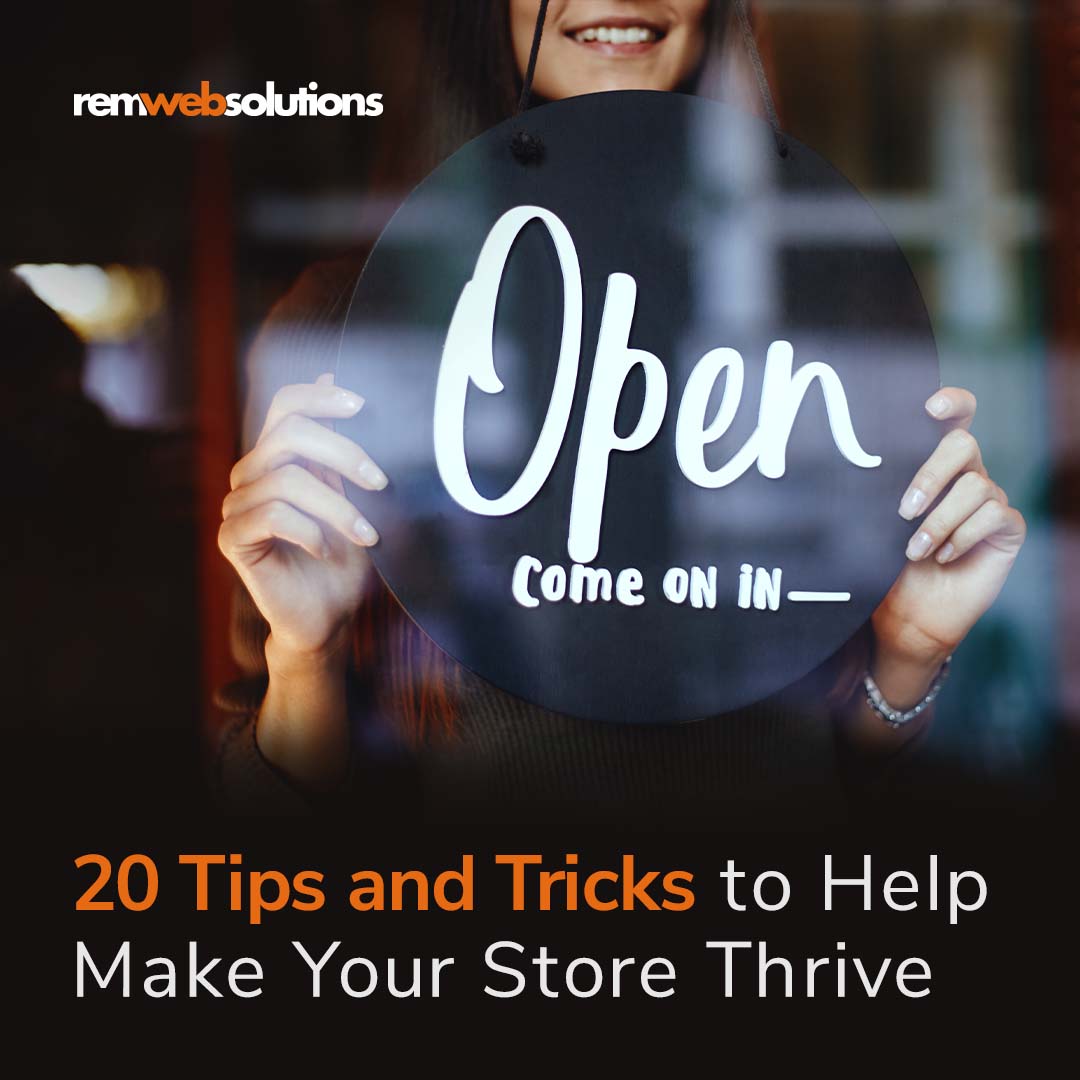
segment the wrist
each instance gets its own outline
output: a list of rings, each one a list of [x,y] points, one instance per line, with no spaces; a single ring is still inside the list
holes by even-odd
[[[879,644],[870,663],[869,672],[885,699],[895,708],[905,710],[918,704],[927,694],[950,654],[946,651],[927,652],[917,656],[892,650]]]
[[[350,638],[335,642],[332,646],[315,650],[296,650],[270,636],[265,647],[270,682],[254,727],[255,744],[264,758],[302,788],[310,792],[328,792],[338,787],[346,777],[349,754],[349,743],[346,686]]]
[[[296,647],[271,633],[266,640],[264,653],[271,682],[301,683],[313,680],[321,682],[329,677],[345,676],[350,656],[351,637],[347,627],[342,627],[323,645],[313,648]]]
[[[882,604],[875,612],[872,618],[872,625],[875,648],[879,654],[886,654],[910,665],[940,666],[948,656],[954,653],[960,642],[942,640],[929,634],[903,615],[889,609],[888,604]]]
[[[935,655],[927,654],[916,657],[892,650],[877,643],[867,671],[873,683],[858,688],[849,705],[841,715],[843,731],[851,745],[870,757],[891,756],[925,729],[933,713],[928,697],[932,692],[948,656],[942,656],[939,664]],[[912,716],[901,723],[892,723],[873,702],[871,693],[877,693],[880,705],[890,714],[905,714],[912,710]]]

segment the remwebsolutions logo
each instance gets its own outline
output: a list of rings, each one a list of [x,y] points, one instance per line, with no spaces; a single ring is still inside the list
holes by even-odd
[[[211,90],[209,81],[201,81],[200,92],[178,92],[170,94],[141,92],[125,93],[74,93],[74,115],[99,117],[138,116],[230,117],[242,115],[255,117],[380,116],[383,112],[382,93],[318,94],[318,83],[314,81],[294,92],[284,94],[276,92],[274,82],[267,82],[264,93],[219,93]]]

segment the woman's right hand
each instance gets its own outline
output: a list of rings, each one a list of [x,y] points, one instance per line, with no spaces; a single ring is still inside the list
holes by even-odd
[[[275,394],[255,447],[231,469],[231,492],[224,500],[218,546],[236,570],[270,627],[273,650],[295,662],[316,664],[333,655],[345,656],[353,618],[362,598],[371,567],[366,549],[378,540],[377,533],[344,494],[343,477],[368,490],[382,490],[388,479],[362,448],[320,421],[352,418],[364,404],[360,396],[333,384],[333,375],[322,375],[312,384],[286,385]]]

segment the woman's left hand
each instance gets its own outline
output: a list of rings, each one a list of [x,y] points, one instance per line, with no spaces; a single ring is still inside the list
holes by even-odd
[[[995,600],[1005,582],[1026,536],[1024,516],[1010,506],[1006,493],[988,476],[976,438],[969,431],[977,409],[974,394],[959,388],[943,388],[925,403],[929,414],[949,427],[935,451],[920,469],[900,502],[899,514],[910,522],[926,515],[908,542],[906,566],[873,617],[877,666],[925,669],[929,680]],[[896,707],[906,707],[914,702],[893,701]]]

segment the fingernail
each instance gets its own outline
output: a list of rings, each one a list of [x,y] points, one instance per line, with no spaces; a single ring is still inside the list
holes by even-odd
[[[372,462],[368,461],[361,465],[358,471],[358,476],[366,485],[375,490],[381,490],[386,487],[388,483],[388,479],[384,473]]]
[[[936,557],[938,562],[943,564],[949,561],[952,557],[955,551],[954,545],[950,542],[947,542],[940,550]]]
[[[344,407],[348,408],[355,412],[359,410],[364,404],[364,399],[357,395],[347,390],[338,390],[335,395],[336,400]]]
[[[917,487],[910,487],[902,498],[899,509],[899,515],[909,521],[919,515],[928,502],[928,497],[926,493]]]
[[[361,540],[364,544],[371,545],[377,542],[379,538],[376,530],[362,517],[356,520],[353,527],[353,531],[357,538]]]
[[[948,399],[942,395],[936,395],[929,400],[926,405],[927,411],[932,415],[938,417],[944,416],[947,412],[949,407]]]
[[[920,560],[927,555],[931,548],[933,543],[932,537],[924,531],[919,531],[910,540],[906,550],[906,555],[909,560],[914,561]]]

